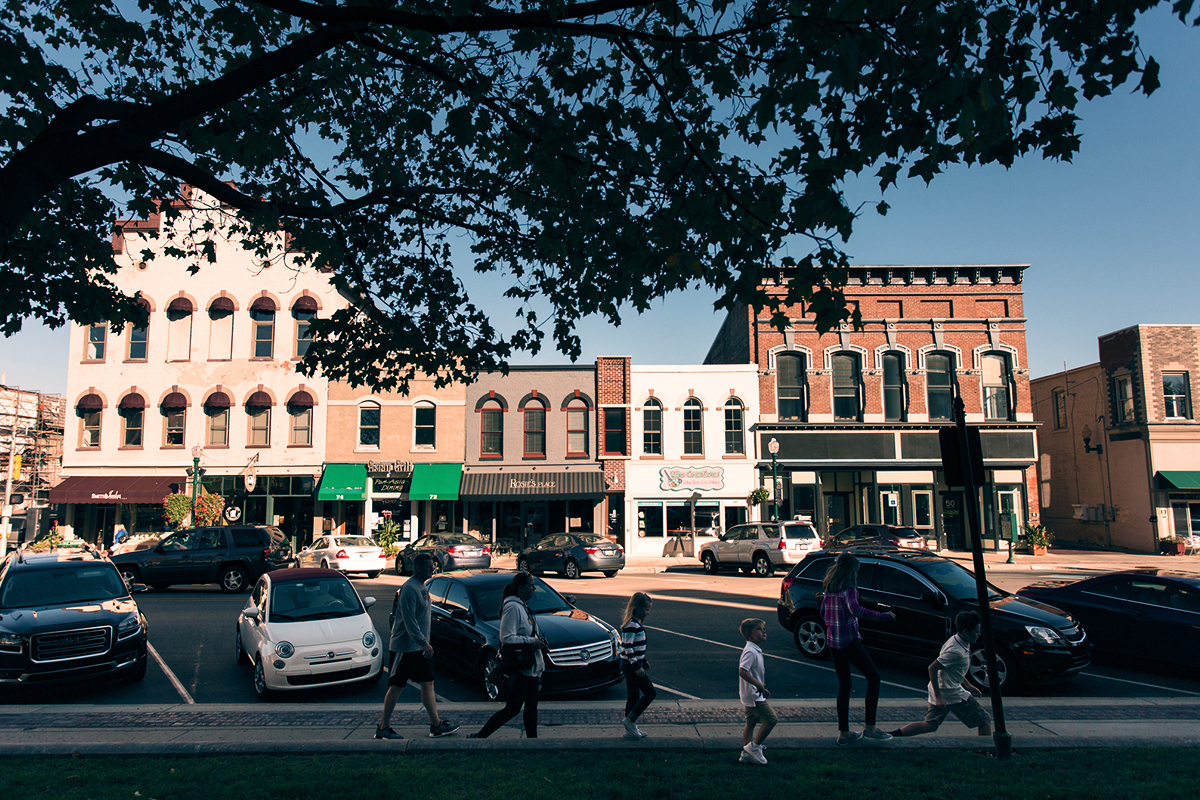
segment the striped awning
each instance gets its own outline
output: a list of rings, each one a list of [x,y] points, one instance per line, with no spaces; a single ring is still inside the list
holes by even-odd
[[[590,469],[526,472],[471,472],[463,474],[459,496],[476,498],[526,496],[561,497],[592,497],[604,494],[604,481],[602,471]]]

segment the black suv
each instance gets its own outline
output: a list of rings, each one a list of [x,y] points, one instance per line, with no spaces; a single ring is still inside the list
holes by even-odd
[[[953,621],[960,611],[978,609],[975,575],[955,561],[922,551],[865,548],[854,551],[861,564],[858,585],[861,605],[868,608],[896,613],[895,621],[858,620],[863,643],[867,648],[920,658],[926,663],[936,658],[944,642],[954,633]],[[1022,683],[1050,683],[1070,678],[1090,664],[1092,647],[1080,625],[1067,613],[1048,605],[1018,597],[989,585],[989,597],[1001,688],[1006,694]],[[814,659],[827,657],[826,628],[820,616],[823,579],[837,552],[819,551],[809,555],[784,578],[777,610],[780,624],[792,632],[798,649],[806,656]],[[986,665],[981,642],[973,653],[968,679],[982,690],[987,690]]]
[[[113,564],[94,552],[66,548],[47,553],[26,553],[22,550],[9,555],[0,571],[0,687],[78,680],[113,675],[140,682],[145,676],[147,667],[147,625],[130,593],[146,587],[128,587]]]
[[[903,549],[928,550],[927,541],[916,528],[879,524],[862,524],[845,529],[830,537],[826,543],[826,549],[895,547]]]
[[[265,572],[297,565],[291,549],[280,528],[272,526],[230,526],[182,529],[169,535],[147,548],[113,555],[112,560],[128,584],[144,582],[159,590],[174,584],[217,583],[226,593],[239,593],[245,590]]]

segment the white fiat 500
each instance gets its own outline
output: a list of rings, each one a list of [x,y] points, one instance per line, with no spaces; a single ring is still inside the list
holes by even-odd
[[[316,568],[297,568],[271,571],[260,578],[238,619],[235,646],[238,662],[254,666],[253,686],[257,697],[267,699],[274,691],[303,689],[378,679],[382,673],[385,646],[376,632],[367,611],[375,602],[374,597],[360,599],[349,580],[338,571]]]

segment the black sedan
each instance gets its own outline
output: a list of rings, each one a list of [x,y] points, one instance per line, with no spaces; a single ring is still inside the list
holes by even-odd
[[[864,647],[918,658],[926,664],[936,658],[944,642],[954,633],[954,619],[960,611],[979,609],[975,576],[956,562],[927,552],[891,548],[855,551],[861,565],[858,584],[861,605],[865,607],[897,614],[894,621],[859,620]],[[998,665],[997,669],[1001,692],[1009,693],[1022,683],[1051,683],[1070,678],[1090,664],[1092,648],[1082,627],[1068,614],[1052,606],[987,586]],[[817,550],[792,569],[784,580],[778,607],[778,621],[793,634],[798,650],[809,658],[825,658],[828,654],[825,625],[820,615],[822,580],[838,553]],[[974,650],[968,680],[987,691],[986,663],[982,649]]]
[[[485,569],[491,566],[490,544],[469,534],[450,534],[432,534],[421,537],[400,550],[395,559],[395,570],[398,575],[411,574],[414,560],[419,553],[428,553],[434,558],[434,573],[458,570]]]
[[[1085,626],[1097,651],[1184,665],[1194,670],[1200,659],[1200,575],[1157,569],[1141,569],[1106,574],[1078,581],[1046,581],[1018,589],[1018,596],[1051,604],[1069,611]]]
[[[460,573],[434,576],[428,583],[432,602],[431,637],[437,663],[481,680],[488,698],[499,699],[504,688],[490,679],[498,667],[500,609],[503,589],[512,579],[512,573]],[[549,647],[541,691],[543,695],[590,692],[623,681],[619,660],[618,632],[612,626],[574,606],[573,602],[536,577],[536,591],[528,603],[536,618],[538,628]]]
[[[569,579],[576,579],[584,572],[600,572],[606,577],[614,577],[625,564],[625,554],[622,547],[604,536],[591,533],[556,533],[545,537],[519,554],[517,565],[518,570],[540,574],[546,571],[553,571]]]

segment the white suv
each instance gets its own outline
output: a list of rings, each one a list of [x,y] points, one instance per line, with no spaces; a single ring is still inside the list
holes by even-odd
[[[703,544],[698,555],[707,574],[715,574],[723,567],[736,567],[760,577],[770,576],[776,567],[798,563],[811,551],[821,549],[822,543],[811,523],[804,521],[790,521],[781,523],[765,522],[737,525],[717,537],[719,541]]]

